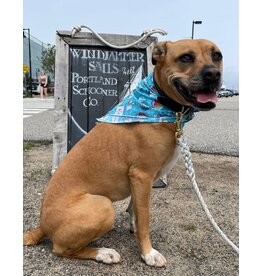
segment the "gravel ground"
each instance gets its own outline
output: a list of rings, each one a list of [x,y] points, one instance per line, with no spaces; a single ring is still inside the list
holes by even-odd
[[[152,201],[151,224],[151,234],[153,246],[166,257],[168,264],[166,268],[151,268],[142,262],[138,250],[138,243],[129,230],[128,216],[125,211],[128,203],[128,199],[114,204],[116,211],[116,219],[114,229],[92,245],[115,248],[120,254],[122,259],[120,263],[115,265],[106,265],[92,261],[61,258],[52,253],[52,243],[47,239],[43,239],[38,246],[24,247],[24,276],[72,275],[87,276],[96,275],[164,275],[189,276],[234,276],[239,275],[239,257],[217,234],[209,223],[201,207],[188,179],[185,174],[182,158],[181,156],[178,163],[168,176],[169,186],[163,189],[154,189]],[[239,163],[238,157],[193,153],[193,162],[199,187],[208,206],[217,223],[233,242],[238,243],[238,216],[239,202],[238,177]],[[37,145],[24,153],[24,231],[29,230],[38,225],[39,217],[39,209],[44,189],[49,178],[52,164],[52,145]]]

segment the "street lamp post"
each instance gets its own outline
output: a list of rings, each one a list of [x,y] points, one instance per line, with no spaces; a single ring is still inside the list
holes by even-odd
[[[30,30],[29,28],[25,29],[24,27],[23,32],[23,37],[25,37],[24,32],[25,31],[27,31],[28,36],[28,40],[29,56],[29,74],[30,76],[29,81],[30,93],[30,97],[32,97],[32,73],[31,58],[31,43]]]
[[[192,34],[191,38],[194,39],[194,24],[202,24],[202,21],[193,21],[192,24]]]

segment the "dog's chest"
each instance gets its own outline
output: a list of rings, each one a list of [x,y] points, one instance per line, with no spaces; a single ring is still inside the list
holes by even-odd
[[[177,145],[174,150],[173,155],[171,159],[161,170],[160,177],[161,177],[169,172],[175,165],[177,161],[179,154],[179,148]]]

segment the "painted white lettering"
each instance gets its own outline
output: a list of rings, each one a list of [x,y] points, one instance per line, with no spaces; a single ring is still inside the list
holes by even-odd
[[[117,97],[117,90],[108,89],[104,89],[100,87],[96,88],[97,87],[85,87],[79,88],[79,86],[77,85],[73,85],[72,90],[74,95],[82,95],[80,96],[87,95],[100,95],[109,96],[113,96]]]
[[[81,58],[86,59],[93,59],[107,61],[117,61],[117,62],[121,61],[126,62],[124,61],[139,62],[144,62],[144,53],[138,52],[128,52],[99,50],[81,49],[71,49],[73,57]],[[89,65],[90,67],[90,62]]]
[[[75,83],[76,82],[76,78],[78,78],[79,74],[77,73],[72,73],[72,83]]]
[[[80,73],[72,72],[72,83],[93,83],[107,85],[111,85],[111,86],[119,84],[117,78],[109,78],[101,76],[82,76],[78,74]],[[118,68],[114,68],[109,67],[103,69],[114,70],[119,70]],[[109,71],[112,72],[114,71]]]
[[[87,107],[90,106],[98,106],[99,104],[98,105],[98,100],[93,98],[90,98],[90,96],[87,100],[87,98],[83,100],[83,106]]]
[[[73,57],[77,57],[77,59],[80,55],[79,50],[77,49],[72,49],[71,51],[73,55]]]
[[[119,71],[118,64],[116,63],[105,63],[101,61],[93,61],[89,63],[89,71],[96,72],[100,72],[104,74],[117,74]]]
[[[95,63],[97,62],[93,61],[90,61],[88,65],[89,65],[89,70],[92,71],[96,71],[96,68]]]
[[[78,89],[78,85],[73,85],[73,94],[75,95],[79,94]]]

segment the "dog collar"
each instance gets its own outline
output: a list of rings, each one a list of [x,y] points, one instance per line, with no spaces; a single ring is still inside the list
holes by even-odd
[[[159,97],[158,95],[158,100],[161,104],[170,109],[176,112],[183,112],[183,111],[188,109],[188,107],[180,104],[167,96],[159,86],[156,81],[154,75],[153,76],[153,80],[155,88],[156,86],[157,91],[160,95]]]
[[[153,71],[147,77],[140,81],[134,90],[127,92],[123,99],[104,116],[102,118],[96,119],[100,122],[109,123],[148,123],[171,122],[176,122],[176,113],[182,110],[183,106],[179,107],[179,110],[174,108],[173,99],[172,102],[172,109],[169,105],[170,105],[170,101],[164,97],[164,94],[161,90],[161,95],[159,92],[153,79]],[[189,109],[183,117],[182,126],[183,127],[185,123],[191,120],[194,116],[194,111]]]

